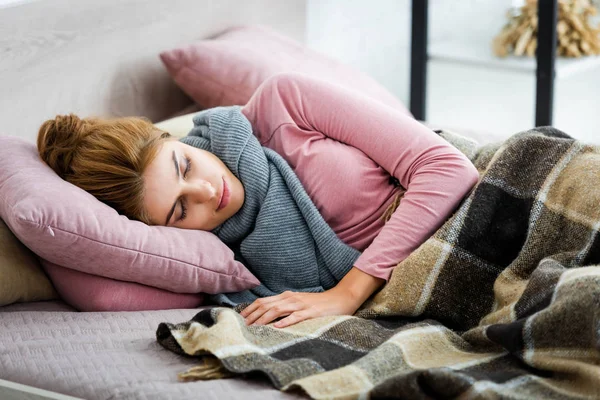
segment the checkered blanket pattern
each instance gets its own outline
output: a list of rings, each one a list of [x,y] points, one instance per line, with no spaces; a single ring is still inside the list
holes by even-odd
[[[239,313],[247,304],[232,309],[220,307],[200,311],[190,322],[159,324],[156,334],[159,344],[174,352],[202,358],[201,364],[179,375],[180,380],[265,376],[280,391],[304,393],[315,399],[401,398],[406,399],[459,398],[545,398],[600,398],[600,147],[584,143],[558,130],[547,127],[517,133],[506,140],[481,146],[469,156],[480,172],[481,179],[448,220],[412,254],[397,265],[389,281],[352,316],[318,317],[280,330],[271,326],[246,326]]]

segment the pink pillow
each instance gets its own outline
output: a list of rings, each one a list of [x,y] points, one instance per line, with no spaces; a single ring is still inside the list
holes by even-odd
[[[127,282],[134,282],[178,293],[215,293],[239,291],[257,286],[260,282],[244,265],[234,259],[233,251],[210,232],[147,225],[141,222],[128,219],[83,190],[63,180],[40,159],[35,144],[16,137],[0,136],[0,216],[19,240],[41,258],[57,265],[90,274]],[[72,289],[87,292],[85,285]]]
[[[204,294],[176,293],[132,282],[126,282],[89,274],[72,269],[62,267],[42,259],[42,266],[52,281],[56,290],[64,301],[80,311],[133,311],[187,308],[195,308],[203,304]]]
[[[406,107],[392,94],[372,78],[361,72],[313,50],[292,39],[287,37],[268,27],[252,25],[233,27],[214,38],[202,40],[160,53],[160,57],[169,73],[182,90],[203,108],[230,105],[245,105],[257,87],[269,77],[277,73],[294,71],[321,78],[361,92],[408,115],[412,116]]]

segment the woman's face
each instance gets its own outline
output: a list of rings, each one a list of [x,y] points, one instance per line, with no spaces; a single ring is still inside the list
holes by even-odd
[[[211,153],[188,145],[173,139],[165,140],[156,157],[147,167],[143,175],[145,188],[144,199],[144,206],[149,214],[153,225],[163,225],[187,229],[212,230],[234,215],[243,205],[245,194],[243,185],[218,157]]]

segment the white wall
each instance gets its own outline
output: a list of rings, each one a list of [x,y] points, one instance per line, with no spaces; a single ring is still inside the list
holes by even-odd
[[[307,43],[309,47],[330,55],[369,74],[389,89],[408,105],[409,97],[410,35],[410,0],[308,0]],[[429,62],[427,120],[450,127],[476,129],[504,136],[532,127],[534,123],[535,74],[501,71],[433,61]],[[490,42],[506,21],[506,12],[514,0],[430,0],[429,42],[450,37],[468,40],[473,37]],[[600,142],[600,67],[571,77],[557,80],[555,86],[554,125],[580,140]]]
[[[30,2],[35,0],[0,0],[0,8],[4,8],[15,5],[19,3]]]

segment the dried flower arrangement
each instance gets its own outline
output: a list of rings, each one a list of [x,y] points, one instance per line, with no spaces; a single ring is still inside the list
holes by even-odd
[[[589,21],[592,16],[597,15],[598,11],[591,0],[559,0],[557,31],[557,55],[567,57],[580,57],[586,55],[600,55],[600,28],[591,26]],[[537,46],[537,38],[538,18],[537,13],[538,5],[537,0],[527,0],[522,7],[509,10],[508,15],[509,21],[498,35],[493,40],[493,52],[501,58],[511,54],[518,56],[525,56],[534,57]]]

